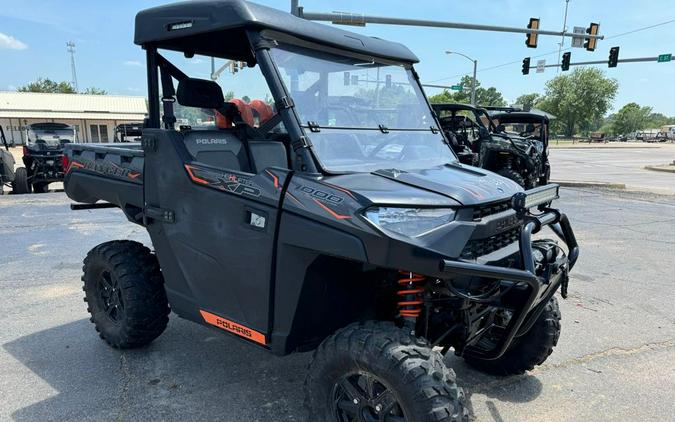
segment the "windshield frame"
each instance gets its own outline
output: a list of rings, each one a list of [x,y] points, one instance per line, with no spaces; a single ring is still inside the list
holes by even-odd
[[[278,48],[284,50],[283,46],[298,47],[312,52],[316,52],[317,56],[323,54],[332,54],[349,58],[386,65],[401,66],[411,75],[410,81],[420,99],[420,103],[428,113],[433,124],[426,128],[411,128],[363,127],[319,126],[317,130],[326,129],[345,129],[357,131],[380,131],[384,133],[393,132],[428,132],[440,137],[449,154],[453,159],[444,164],[449,164],[459,161],[442,129],[439,121],[420,82],[418,75],[414,68],[413,63],[393,60],[376,56],[371,56],[304,40],[280,32],[269,30],[265,30],[260,34],[264,37],[275,41],[272,49]],[[371,171],[341,171],[327,168],[320,158],[310,140],[307,147],[317,168],[321,173],[331,175],[362,173]],[[313,127],[307,122],[302,122],[297,109],[293,111],[295,121],[307,140],[311,139],[311,133],[316,131],[317,127]],[[281,67],[277,64],[273,54],[269,54],[270,60],[276,71],[277,80],[290,99],[292,96],[292,92],[283,79]],[[297,107],[294,103],[293,108]]]

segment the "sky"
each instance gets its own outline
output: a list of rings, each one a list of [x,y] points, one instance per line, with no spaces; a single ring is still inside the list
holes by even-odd
[[[67,81],[71,79],[70,57],[66,50],[66,42],[73,41],[76,45],[77,75],[80,89],[94,86],[119,95],[146,95],[143,51],[133,43],[134,16],[141,9],[167,3],[161,0],[128,0],[106,1],[76,0],[0,0],[0,90],[13,90],[40,77]],[[543,73],[521,74],[522,58],[530,56],[534,65],[538,59],[546,59],[548,65],[557,62],[560,37],[540,36],[537,49],[525,47],[525,35],[465,30],[390,26],[369,24],[365,27],[340,28],[403,43],[421,59],[416,68],[423,82],[452,85],[472,71],[472,62],[460,56],[444,54],[446,50],[461,52],[479,61],[477,78],[483,87],[495,86],[510,103],[521,94],[544,91],[546,82],[556,76],[556,69],[549,68]],[[626,0],[569,0],[568,27],[587,26],[591,22],[600,22],[600,33],[610,38],[600,41],[595,52],[588,52],[582,48],[571,49],[572,61],[606,60],[610,47],[621,46],[620,58],[655,56],[664,53],[675,53],[675,0],[634,2]],[[525,27],[530,17],[540,17],[542,29],[560,31],[563,25],[565,0],[371,0],[367,2],[354,0],[300,0],[300,5],[312,12],[348,11],[374,15],[517,27]],[[631,102],[653,107],[654,111],[675,117],[675,61],[661,64],[651,63],[620,64],[612,69],[599,65],[609,77],[618,79],[619,89],[613,110]],[[191,77],[207,77],[210,70],[209,59],[192,60],[186,71]],[[290,10],[290,0],[257,0],[262,4],[284,10]],[[236,78],[237,84],[252,82],[247,69]],[[636,32],[632,31],[665,22],[669,23]],[[428,87],[427,94],[432,95],[441,91]],[[233,76],[224,75],[223,85]],[[567,48],[570,44],[570,38],[564,40]]]

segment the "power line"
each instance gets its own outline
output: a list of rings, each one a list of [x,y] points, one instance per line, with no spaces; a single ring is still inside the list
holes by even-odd
[[[647,26],[605,37],[605,40],[613,39],[638,32],[669,24],[675,22],[675,18],[670,20]],[[516,64],[521,63],[522,59],[517,60],[492,66],[484,68],[478,69],[477,72],[487,71],[496,69]],[[552,51],[533,56],[530,58],[538,58],[547,56],[561,52],[572,50],[572,46],[567,48]],[[451,76],[429,81],[429,83],[434,83],[466,75],[466,73],[459,73]]]

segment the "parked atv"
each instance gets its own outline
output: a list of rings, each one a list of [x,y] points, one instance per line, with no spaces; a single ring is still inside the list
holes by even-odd
[[[490,116],[492,126],[497,134],[506,134],[509,138],[514,140],[514,145],[519,145],[521,150],[529,150],[531,160],[522,159],[527,169],[519,172],[526,183],[525,187],[531,187],[548,183],[550,179],[550,163],[548,158],[549,136],[549,117],[545,114],[532,111],[526,111],[516,108],[496,108],[486,107]]]
[[[433,107],[445,132],[461,162],[490,170],[510,179],[527,189],[548,183],[550,169],[547,156],[548,136],[548,125],[545,126],[545,139],[540,139],[534,136],[534,132],[526,133],[526,124],[522,124],[523,131],[516,133],[507,130],[505,125],[496,125],[493,120],[499,122],[495,115],[489,116],[486,110],[465,104],[434,104]],[[508,113],[501,110],[498,114],[511,129],[509,118],[527,120],[530,113]],[[537,122],[541,122],[543,116],[537,115]]]
[[[560,335],[560,314],[554,293],[567,294],[568,275],[580,253],[567,216],[549,204],[558,197],[558,185],[548,185],[525,191],[513,182],[484,169],[460,165],[432,112],[415,71],[416,55],[400,44],[336,29],[242,0],[209,0],[178,3],[141,11],[136,17],[135,42],[146,51],[149,99],[162,98],[162,118],[157,102],[149,100],[149,114],[141,143],[66,146],[65,193],[77,203],[72,208],[120,207],[129,221],[147,228],[154,250],[128,240],[109,241],[93,248],[84,260],[84,291],[90,317],[101,337],[116,349],[146,346],[165,330],[170,310],[184,318],[230,334],[278,355],[314,350],[305,384],[305,405],[309,421],[468,421],[468,409],[453,371],[444,364],[443,355],[451,350],[482,371],[499,374],[520,374],[545,361]],[[191,78],[162,55],[161,50],[247,62],[247,72],[261,72],[274,101],[225,101],[222,88],[214,81]],[[175,128],[174,102],[184,107],[215,110],[211,128]],[[532,235],[549,226],[562,242]]]
[[[0,195],[3,195],[5,186],[11,187],[14,194],[20,194],[29,193],[30,189],[27,180],[27,175],[26,170],[23,166],[15,169],[15,161],[13,156],[9,149],[10,145],[7,141],[4,133],[4,129],[0,125],[0,140],[2,143],[2,147],[0,147]]]
[[[23,149],[23,161],[28,173],[28,181],[34,193],[42,193],[47,192],[49,183],[63,181],[64,173],[63,162],[63,148],[65,144],[75,141],[75,129],[69,125],[58,123],[37,123],[29,125],[26,129],[27,142]]]

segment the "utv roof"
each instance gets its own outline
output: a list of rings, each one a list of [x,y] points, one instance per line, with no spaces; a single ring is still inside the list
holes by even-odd
[[[544,120],[548,121],[550,119],[548,113],[543,112],[539,113],[531,111],[530,112],[520,111],[515,111],[513,112],[491,112],[490,117],[499,119],[501,123],[502,122],[521,122],[526,123],[530,122],[535,123]]]
[[[479,108],[469,104],[455,103],[437,103],[432,105],[433,109],[438,111],[453,110],[478,110]]]
[[[274,30],[304,40],[381,58],[407,62],[417,62],[418,58],[406,47],[400,44],[339,29],[309,21],[279,10],[241,0],[198,0],[175,3],[143,10],[136,15],[134,42],[139,45],[152,45],[161,48],[208,56],[225,57],[236,60],[253,61],[253,57],[246,35],[246,30]]]
[[[73,127],[67,124],[59,123],[45,122],[43,123],[34,123],[29,125],[30,128],[34,130],[50,130],[69,129],[73,129]]]

